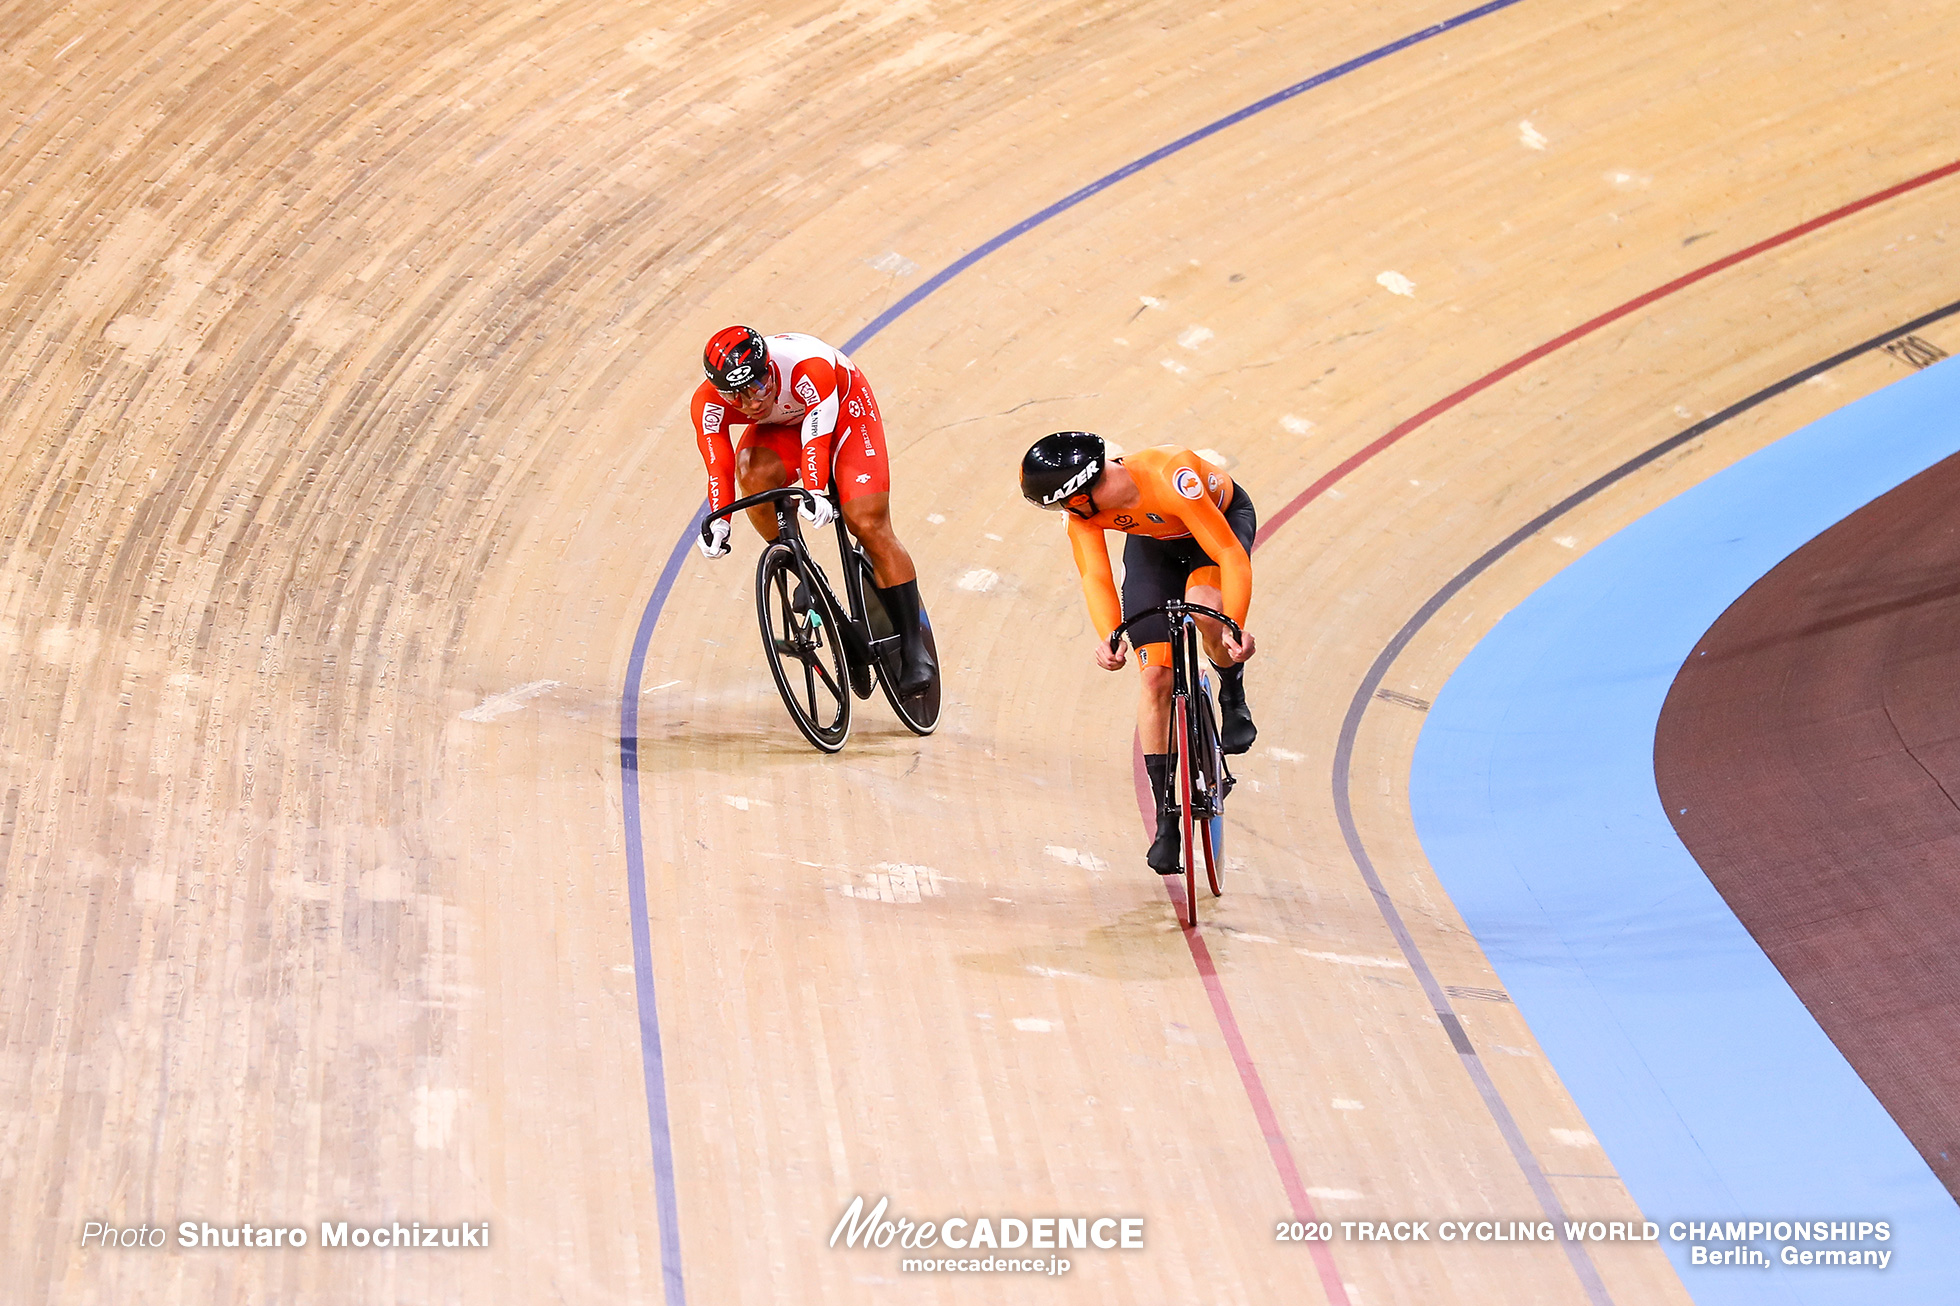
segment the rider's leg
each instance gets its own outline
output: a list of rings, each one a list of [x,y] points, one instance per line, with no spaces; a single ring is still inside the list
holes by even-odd
[[[1197,620],[1203,647],[1207,657],[1216,668],[1234,665],[1224,643],[1224,626],[1216,620],[1200,616]],[[1187,586],[1185,597],[1190,603],[1222,611],[1222,593],[1216,584],[1203,583],[1206,573],[1216,576],[1216,568],[1209,568],[1194,574],[1193,582]]]
[[[754,427],[744,438],[736,453],[737,479],[744,496],[781,488],[792,483],[794,476],[782,455],[783,447],[795,448],[796,427]],[[765,541],[774,541],[778,535],[778,519],[775,504],[764,504],[745,510],[752,524]],[[792,596],[792,610],[805,618],[814,604],[804,580],[798,577]]]
[[[916,569],[908,552],[893,530],[889,509],[889,491],[859,495],[844,502],[841,510],[851,534],[863,547],[872,564],[878,587],[887,589],[916,579]]]
[[[1146,755],[1168,753],[1171,697],[1173,685],[1173,676],[1169,658],[1170,644],[1149,645],[1139,653],[1148,653],[1148,659],[1141,667],[1141,688],[1137,717],[1139,739]]]
[[[900,696],[908,696],[929,689],[939,672],[925,633],[923,608],[912,558],[892,529],[889,508],[890,473],[881,416],[873,393],[862,375],[853,371],[848,378],[848,392],[840,397],[840,420],[833,439],[832,472],[846,524],[872,563],[875,585],[901,639]]]
[[[1150,867],[1163,875],[1179,870],[1181,833],[1178,809],[1172,790],[1175,780],[1169,741],[1173,679],[1169,623],[1161,616],[1142,618],[1128,633],[1142,675],[1136,725],[1158,812],[1155,834],[1146,859]],[[1127,615],[1145,613],[1178,594],[1189,568],[1180,548],[1175,544],[1131,534],[1124,543],[1124,574],[1121,590],[1122,611]]]
[[[1218,672],[1221,717],[1220,740],[1223,752],[1236,755],[1247,752],[1257,738],[1257,730],[1246,702],[1244,684],[1244,664],[1232,662],[1223,645],[1223,629],[1219,622],[1208,622],[1204,637],[1207,653]],[[1243,485],[1235,485],[1233,496],[1225,509],[1225,516],[1234,534],[1249,555],[1257,535],[1257,512]],[[1193,580],[1207,584],[1208,598],[1193,600],[1222,611],[1221,577],[1218,571],[1194,573]]]
[[[891,527],[888,491],[860,494],[845,501],[842,510],[847,527],[871,560],[877,590],[901,640],[901,674],[898,688],[901,696],[916,694],[930,687],[937,674],[936,662],[924,636],[922,604],[919,594],[914,563]]]
[[[1170,704],[1174,678],[1168,659],[1169,644],[1156,644],[1140,649],[1142,681],[1138,709],[1138,729],[1157,814],[1155,833],[1146,858],[1149,867],[1161,874],[1174,874],[1180,869],[1181,837],[1180,814],[1174,788],[1176,779],[1169,750]]]
[[[787,486],[791,479],[790,472],[777,451],[766,444],[751,444],[745,439],[736,456],[736,475],[744,497]],[[777,535],[777,515],[774,505],[760,505],[746,510],[751,523],[764,540],[773,541]]]
[[[1248,751],[1257,737],[1257,730],[1245,699],[1244,664],[1234,661],[1225,646],[1223,624],[1213,619],[1200,617],[1198,621],[1201,640],[1218,682],[1218,699],[1221,715],[1220,740],[1223,752],[1235,755]],[[1194,583],[1188,587],[1186,597],[1192,603],[1222,611],[1222,593],[1216,584],[1201,583],[1218,575],[1213,567],[1193,574]]]

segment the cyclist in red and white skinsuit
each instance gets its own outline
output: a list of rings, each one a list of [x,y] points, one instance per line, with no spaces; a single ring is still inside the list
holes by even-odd
[[[787,486],[795,479],[819,497],[798,509],[810,524],[821,529],[835,519],[827,491],[834,481],[845,524],[871,560],[876,588],[902,639],[901,694],[914,694],[929,687],[937,670],[922,631],[922,608],[913,560],[892,529],[889,511],[889,469],[881,415],[868,381],[845,354],[815,337],[797,332],[763,336],[739,324],[715,333],[704,350],[705,380],[696,388],[691,407],[697,442],[708,472],[710,512],[734,501],[737,481],[744,496]],[[700,544],[706,557],[722,557],[729,551],[730,523],[724,518],[710,524],[711,538]],[[777,530],[773,507],[749,508],[749,518],[763,538],[774,540]],[[738,444],[731,445],[730,429],[747,426]]]

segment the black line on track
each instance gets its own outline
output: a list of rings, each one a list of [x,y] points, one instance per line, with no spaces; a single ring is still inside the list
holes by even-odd
[[[1382,882],[1357,828],[1350,799],[1352,756],[1361,721],[1391,665],[1426,624],[1464,588],[1524,542],[1576,508],[1669,453],[1803,383],[1930,324],[1960,313],[1960,301],[1954,301],[1789,375],[1643,451],[1531,519],[1457,573],[1428,599],[1378,654],[1353,695],[1339,734],[1332,769],[1333,795],[1339,825],[1351,855],[1375,902],[1431,1003],[1441,1028],[1447,1033],[1548,1216],[1563,1225],[1563,1209],[1463,1027],[1447,995],[1434,976]],[[1589,1257],[1573,1262],[1594,1301],[1609,1300]],[[1578,1247],[1562,1238],[1570,1254]]]

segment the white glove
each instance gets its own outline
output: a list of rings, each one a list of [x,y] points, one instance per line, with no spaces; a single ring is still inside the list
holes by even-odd
[[[799,513],[812,528],[821,529],[830,525],[836,519],[836,509],[828,497],[822,494],[816,494],[804,500],[799,509]]]
[[[697,544],[704,557],[714,559],[726,556],[730,551],[731,522],[726,517],[713,520],[707,527],[707,537],[697,539]]]

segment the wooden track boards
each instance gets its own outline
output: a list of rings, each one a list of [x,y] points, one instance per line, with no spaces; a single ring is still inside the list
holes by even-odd
[[[651,1301],[663,1290],[619,811],[618,697],[637,620],[702,486],[683,407],[700,340],[731,319],[844,339],[935,270],[1076,188],[1260,97],[1451,16],[1447,9],[916,4],[772,9],[403,5],[17,6],[0,15],[10,145],[0,161],[4,726],[5,1257],[34,1301]],[[1317,1300],[1309,1249],[1272,1242],[1288,1203],[1232,1054],[1142,851],[1129,771],[1132,680],[1099,674],[1059,530],[1014,494],[1014,459],[1045,430],[1088,425],[1131,447],[1168,438],[1224,451],[1267,515],[1397,422],[1588,318],[1765,237],[1950,160],[1960,102],[1932,53],[1954,47],[1951,16],[1910,6],[1551,6],[1525,1],[1316,88],[1114,186],[966,271],[859,352],[892,431],[898,526],[917,557],[949,670],[947,724],[928,742],[904,735],[874,703],[842,757],[821,759],[788,730],[754,646],[746,550],[713,568],[689,554],[656,631],[639,707],[642,814],[686,1296],[700,1302],[995,1300],[993,1276],[901,1276],[896,1256],[823,1246],[851,1195],[887,1195],[907,1214],[1144,1214],[1148,1251],[1094,1254],[1025,1295],[1109,1302]],[[1263,733],[1233,804],[1229,882],[1204,936],[1281,1132],[1325,1218],[1535,1218],[1531,1193],[1394,946],[1334,827],[1326,775],[1352,687],[1408,615],[1469,560],[1556,500],[1697,417],[1955,296],[1947,184],[1899,198],[1703,282],[1518,372],[1365,464],[1261,548],[1251,691]],[[1400,658],[1387,685],[1421,701],[1500,614],[1591,542],[1752,449],[1884,382],[1899,362],[1871,355],[1661,461],[1481,579]],[[1423,863],[1401,792],[1420,711],[1379,703],[1355,748],[1356,815],[1390,892],[1444,984],[1487,993],[1497,982]],[[1464,1025],[1566,1207],[1608,1220],[1636,1212],[1513,1008],[1470,997]],[[1559,1250],[1335,1244],[1332,1257],[1354,1303],[1586,1301]],[[491,1221],[489,1253],[80,1250],[86,1222]],[[1656,1250],[1593,1252],[1613,1301],[1685,1300]]]

